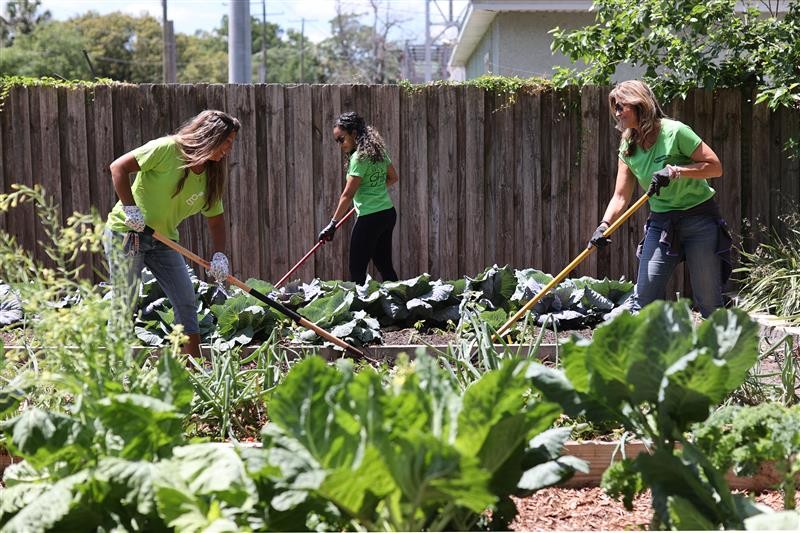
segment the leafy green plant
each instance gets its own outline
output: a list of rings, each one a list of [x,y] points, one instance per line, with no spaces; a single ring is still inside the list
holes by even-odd
[[[800,406],[789,407],[779,404],[767,403],[756,406],[727,406],[715,412],[708,420],[694,428],[693,433],[696,445],[707,455],[715,466],[722,471],[732,469],[739,475],[755,475],[763,463],[772,463],[781,477],[779,485],[784,495],[784,509],[796,509],[796,477],[800,472]]]
[[[316,357],[297,364],[269,401],[270,421],[262,433],[268,461],[280,468],[259,480],[260,491],[272,486],[281,489],[269,504],[277,512],[271,512],[287,529],[309,528],[308,517],[314,515],[330,529],[360,526],[380,530],[461,530],[475,528],[487,507],[493,508],[493,521],[507,525],[516,513],[509,495],[523,495],[558,482],[585,464],[573,458],[558,456],[570,430],[547,430],[561,410],[554,403],[534,400],[528,395],[530,384],[524,375],[528,362],[508,360],[460,393],[448,374],[440,369],[433,358],[422,357],[394,373],[390,387],[384,387],[380,376],[369,368],[355,375],[349,362],[332,369]]]
[[[796,46],[800,36],[800,5],[795,1],[759,2],[753,1],[743,2],[747,9],[741,10],[736,0],[686,0],[679,2],[656,0],[629,1],[625,0],[594,0],[595,23],[577,30],[553,29],[553,49],[576,61],[581,59],[587,67],[580,69],[558,69],[553,78],[554,84],[559,87],[571,84],[609,84],[618,65],[624,64],[646,68],[645,78],[661,96],[668,100],[678,96],[685,97],[691,88],[751,87],[757,91],[757,102],[766,101],[772,107],[795,108],[800,100],[800,71],[796,68],[800,61],[800,49]],[[757,7],[769,6],[769,13],[762,14]],[[785,12],[778,14],[776,7],[785,7]]]
[[[795,213],[782,217],[788,234],[782,238],[777,232],[773,231],[767,242],[759,243],[754,252],[741,251],[743,265],[734,271],[741,282],[738,305],[748,311],[774,314],[785,320],[795,324],[800,324],[800,230],[797,225],[800,221],[800,214]]]
[[[745,497],[731,493],[723,475],[686,436],[691,425],[706,420],[711,410],[741,383],[758,356],[755,324],[742,310],[718,310],[695,329],[687,301],[671,303],[659,301],[646,307],[636,316],[623,313],[595,330],[591,341],[571,339],[562,345],[563,372],[539,366],[530,367],[529,374],[547,398],[558,398],[569,417],[583,415],[592,422],[616,421],[631,433],[649,444],[652,452],[619,462],[604,474],[603,485],[629,507],[635,495],[647,487],[652,491],[655,526],[682,529],[715,529],[721,526],[741,528],[746,517],[759,512]]]

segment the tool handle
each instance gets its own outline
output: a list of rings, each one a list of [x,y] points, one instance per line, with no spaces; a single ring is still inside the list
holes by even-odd
[[[514,323],[515,323],[523,316],[551,290],[565,279],[567,275],[589,256],[595,249],[595,245],[589,244],[576,258],[545,286],[529,301],[500,327],[492,338],[493,342],[503,336]],[[615,231],[634,213],[643,205],[648,201],[652,187],[630,207],[612,224],[607,229],[603,234],[604,237],[609,237]]]
[[[277,301],[250,287],[234,276],[228,274],[227,281],[281,313],[287,316],[300,325],[315,332],[319,336],[340,347],[355,356],[364,357],[363,352],[327,332]],[[210,267],[209,262],[168,238],[160,234],[151,228],[147,226],[144,233],[152,235],[156,239],[179,253],[185,257],[206,268]]]
[[[281,286],[309,257],[315,253],[317,249],[325,243],[325,241],[321,240],[313,247],[273,286],[277,288]],[[338,229],[355,211],[354,207],[340,220],[338,222],[335,227]]]

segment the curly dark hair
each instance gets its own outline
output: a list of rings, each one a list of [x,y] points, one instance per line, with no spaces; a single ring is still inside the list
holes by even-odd
[[[342,114],[335,120],[334,127],[338,127],[346,131],[353,136],[356,144],[355,152],[357,152],[359,158],[366,158],[373,162],[378,162],[383,161],[386,156],[386,149],[384,141],[375,128],[371,126],[367,126],[364,119],[355,112],[350,111]]]

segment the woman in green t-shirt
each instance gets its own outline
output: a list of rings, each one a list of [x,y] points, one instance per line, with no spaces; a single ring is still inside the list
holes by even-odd
[[[398,216],[386,188],[398,182],[399,177],[388,155],[383,139],[372,126],[367,126],[363,118],[353,111],[338,116],[333,129],[334,138],[348,158],[346,184],[330,223],[321,230],[318,236],[319,241],[331,241],[338,222],[346,213],[352,201],[358,217],[351,234],[349,258],[350,280],[360,284],[365,283],[368,264],[372,260],[384,281],[398,281],[392,260],[392,235]]]
[[[730,253],[731,239],[714,197],[715,192],[705,179],[722,176],[722,166],[716,154],[689,126],[666,117],[651,90],[644,82],[634,80],[620,83],[609,94],[610,110],[622,135],[614,194],[608,205],[601,223],[592,236],[589,246],[604,247],[609,241],[602,234],[623,212],[629,203],[637,181],[646,191],[654,180],[657,186],[655,195],[648,199],[651,211],[645,227],[645,236],[636,251],[640,261],[632,309],[636,310],[657,299],[664,299],[667,282],[676,266],[683,260],[687,262],[695,303],[704,317],[723,305],[722,289],[730,274]]]
[[[178,224],[187,217],[200,212],[206,217],[214,251],[209,273],[218,282],[224,281],[229,273],[228,259],[225,254],[226,240],[222,198],[228,167],[224,161],[240,128],[239,120],[221,111],[207,109],[187,122],[173,135],[156,139],[119,157],[110,166],[113,183],[119,200],[109,214],[106,229],[105,247],[112,276],[118,284],[127,283],[127,290],[117,291],[125,295],[132,307],[135,302],[142,269],[148,267],[172,304],[176,322],[182,325],[189,340],[184,350],[195,357],[200,355],[200,338],[196,307],[196,297],[184,259],[180,254],[143,232],[146,225],[174,240],[178,240]],[[137,175],[131,186],[130,176],[133,172]],[[115,253],[122,246],[126,254]]]

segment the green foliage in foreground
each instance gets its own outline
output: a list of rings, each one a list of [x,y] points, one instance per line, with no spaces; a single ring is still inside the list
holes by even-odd
[[[796,509],[796,495],[795,478],[800,472],[800,406],[787,407],[777,403],[767,403],[756,406],[727,406],[714,413],[708,420],[694,429],[694,435],[697,446],[707,454],[715,466],[724,472],[731,468],[739,475],[755,475],[763,463],[772,463],[781,477],[780,487],[784,493],[784,509]]]
[[[564,373],[548,370],[533,379],[551,397],[556,390],[569,416],[583,415],[592,422],[619,421],[630,433],[650,444],[652,453],[621,461],[605,472],[603,484],[610,493],[622,498],[629,508],[635,495],[648,488],[652,491],[655,526],[677,529],[743,528],[745,518],[760,512],[745,496],[732,494],[722,472],[686,436],[691,425],[705,421],[714,407],[743,382],[749,369],[757,359],[757,325],[741,310],[719,310],[697,327],[693,325],[691,312],[685,301],[675,303],[655,302],[634,316],[625,313],[595,330],[592,341],[569,341],[562,346]]]
[[[6,469],[0,521],[5,531],[112,528],[159,530],[287,530],[364,528],[374,530],[461,530],[474,528],[490,508],[495,525],[506,527],[517,511],[509,495],[525,495],[563,480],[586,464],[559,454],[569,429],[547,430],[561,413],[557,404],[533,399],[526,374],[527,362],[509,360],[461,393],[447,373],[428,357],[400,368],[391,387],[384,387],[379,375],[370,369],[355,375],[347,361],[334,368],[314,357],[296,365],[268,403],[272,420],[263,430],[263,447],[245,449],[219,444],[185,444],[182,427],[192,396],[189,380],[179,361],[167,352],[159,359],[156,380],[105,396],[81,395],[70,412],[60,413],[30,408],[1,425],[7,447],[25,460]],[[4,389],[1,394],[6,411],[17,408],[20,391]]]

